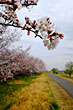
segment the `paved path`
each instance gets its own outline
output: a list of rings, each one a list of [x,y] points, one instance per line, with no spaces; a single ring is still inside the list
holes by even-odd
[[[49,76],[51,76],[51,78],[61,86],[73,99],[73,83],[69,81],[63,79],[59,77],[52,74],[48,73]]]

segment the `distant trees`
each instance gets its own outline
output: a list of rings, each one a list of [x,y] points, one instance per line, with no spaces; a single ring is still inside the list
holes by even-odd
[[[65,65],[67,69],[73,69],[73,62],[72,61],[68,61],[70,62],[66,63],[66,65]]]
[[[69,75],[70,78],[73,72],[73,69],[66,69],[64,72],[64,73]]]
[[[70,61],[67,63],[66,63],[65,67],[66,65],[66,71],[65,69],[64,73],[69,75],[70,78],[73,72],[73,62],[71,61]]]
[[[58,74],[58,69],[57,68],[53,68],[52,71],[54,74]]]

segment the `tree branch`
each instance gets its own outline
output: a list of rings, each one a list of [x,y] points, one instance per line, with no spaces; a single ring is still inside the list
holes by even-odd
[[[20,28],[22,28],[22,26],[18,26],[11,24],[0,23],[0,25],[5,26],[10,26]],[[39,38],[44,39],[40,36],[42,35],[37,35],[36,32],[32,30],[29,30],[32,32],[36,34],[36,36],[41,37]],[[27,30],[27,28],[24,29]]]
[[[0,1],[1,6],[3,4],[9,5],[13,5],[14,4],[10,2],[8,3]]]
[[[23,6],[27,6],[34,5],[38,5],[35,3],[28,3],[30,4],[25,3],[21,5]]]
[[[25,3],[21,5],[24,6],[28,6],[33,5],[37,5],[37,3]],[[10,2],[8,3],[0,1],[0,4],[12,5],[14,5],[13,1],[12,3]]]

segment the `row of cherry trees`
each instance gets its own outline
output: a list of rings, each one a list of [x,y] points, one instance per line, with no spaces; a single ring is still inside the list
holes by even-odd
[[[31,75],[35,73],[42,72],[46,70],[45,65],[43,61],[37,58],[35,58],[31,56],[30,57],[28,50],[29,52],[29,48],[24,51],[22,50],[21,49],[17,51],[15,50],[11,50],[5,49],[5,50],[1,52],[0,59],[0,79],[4,81],[5,81],[9,78],[10,78],[16,77],[17,79],[18,75],[23,75],[21,76],[27,75],[27,76]]]
[[[9,46],[10,48],[12,44],[18,40],[19,40],[19,39],[21,35],[20,31],[19,33],[16,29],[14,30],[8,30],[3,34],[0,36],[0,80],[6,82],[6,81],[8,78],[12,78],[14,77],[18,78],[19,75],[25,76],[23,75],[28,75],[28,76],[33,74],[36,73],[45,71],[46,69],[45,65],[43,61],[37,58],[35,58],[31,56],[30,55],[29,53],[30,47],[26,49],[23,51],[22,48],[16,47],[18,48],[12,49],[8,49]]]

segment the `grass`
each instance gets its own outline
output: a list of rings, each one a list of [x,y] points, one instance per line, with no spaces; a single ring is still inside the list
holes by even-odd
[[[54,110],[59,110],[59,107],[57,103],[55,102],[57,101],[53,101],[49,103],[52,105],[52,106]]]
[[[11,109],[10,108],[14,103],[12,101],[11,103],[7,105],[4,109],[5,110]]]
[[[67,74],[61,73],[62,74],[58,74],[56,75],[66,80],[73,82],[73,74],[70,78]]]
[[[73,101],[67,93],[59,86],[45,73],[40,73],[29,77],[19,77],[19,79],[18,80],[12,79],[14,80],[9,80],[7,85],[2,85],[4,84],[0,83],[0,110],[73,110]]]
[[[49,86],[49,80],[48,82],[47,77],[45,73],[38,73],[40,74],[36,74],[30,77],[19,77],[19,79],[17,80],[9,80],[7,85],[0,84],[1,91],[0,92],[0,110],[55,110],[52,103],[51,102],[55,101],[55,99],[50,87]]]
[[[19,77],[18,80],[15,80],[15,79],[9,80],[7,81],[7,84],[5,85],[4,84],[0,82],[0,110],[3,110],[6,109],[7,110],[7,109],[10,106],[14,103],[15,100],[13,99],[13,92],[20,91],[23,87],[29,86],[30,84],[33,83],[33,80],[35,79],[38,78],[34,74],[33,77],[31,76],[30,77],[26,77],[26,76],[25,77]],[[9,99],[7,97],[9,97]],[[7,99],[8,99],[8,100]],[[9,100],[9,101],[8,101]],[[8,104],[9,104],[9,105]],[[8,106],[8,107],[7,106]],[[6,107],[7,107],[7,108]]]
[[[55,99],[53,95],[52,94],[51,88],[49,87],[49,83],[47,79],[47,77],[44,73],[37,76],[39,77],[36,79],[35,79],[34,83],[33,83],[27,87],[23,88],[22,89],[22,90],[18,92],[14,92],[14,96],[16,97],[15,101],[15,105],[14,103],[9,110],[55,110],[51,103],[49,102],[54,101],[55,101]]]

